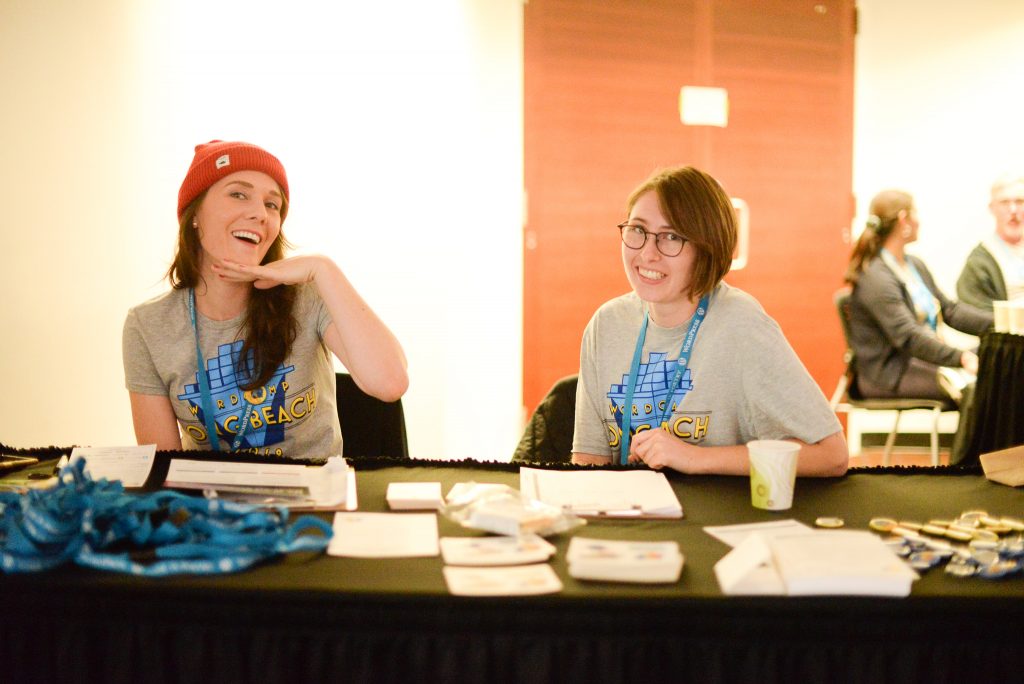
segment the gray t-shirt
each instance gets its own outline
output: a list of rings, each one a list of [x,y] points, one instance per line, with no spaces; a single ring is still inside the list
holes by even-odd
[[[839,421],[820,390],[788,343],[778,325],[751,295],[722,283],[712,293],[707,313],[694,342],[689,363],[672,398],[673,408],[665,428],[689,443],[706,446],[730,446],[744,444],[752,440],[794,438],[813,444],[841,430]],[[632,358],[643,318],[644,304],[634,292],[602,304],[587,326],[582,342],[573,452],[618,457],[622,414]],[[650,320],[640,361],[640,382],[635,390],[631,434],[641,425],[656,426],[665,407],[667,388],[677,369],[676,359],[691,323],[664,329]]]
[[[238,386],[234,363],[243,342],[242,316],[226,321],[211,320],[197,312],[201,351],[207,368],[221,451],[230,451],[249,403],[253,406],[239,451],[292,458],[316,458],[342,454],[342,441],[336,405],[336,380],[330,355],[322,336],[332,320],[313,284],[299,285],[294,312],[299,328],[289,356],[264,388],[243,392]],[[123,332],[123,358],[126,388],[132,393],[168,396],[176,416],[185,449],[210,449],[198,381],[195,340],[188,309],[188,289],[173,290],[129,310]]]

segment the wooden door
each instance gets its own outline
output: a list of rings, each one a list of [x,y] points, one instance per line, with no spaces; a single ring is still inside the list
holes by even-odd
[[[795,0],[529,0],[524,9],[524,120],[526,215],[524,234],[524,406],[532,410],[557,378],[578,371],[580,341],[585,325],[600,303],[629,290],[620,259],[616,224],[625,218],[625,199],[656,168],[685,164],[701,167],[716,176],[731,195],[745,200],[750,209],[749,261],[744,269],[730,273],[725,280],[753,294],[782,327],[793,347],[827,395],[842,369],[843,341],[830,296],[840,284],[849,247],[844,239],[853,214],[852,187],[853,45],[855,14],[853,0],[806,2]],[[729,124],[724,128],[685,126],[679,121],[678,96],[683,85],[723,87],[729,92]]]

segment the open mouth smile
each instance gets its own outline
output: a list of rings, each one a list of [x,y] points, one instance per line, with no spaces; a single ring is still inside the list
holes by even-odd
[[[256,233],[247,231],[233,231],[232,236],[242,241],[247,242],[253,245],[259,245],[263,239]]]
[[[663,279],[667,276],[663,273],[638,267],[637,272],[638,270],[639,275],[647,279],[652,280],[659,280]]]

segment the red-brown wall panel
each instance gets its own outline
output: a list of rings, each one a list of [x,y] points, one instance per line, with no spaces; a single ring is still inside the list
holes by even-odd
[[[531,410],[557,378],[578,371],[579,344],[584,326],[600,303],[629,289],[620,262],[616,224],[625,217],[624,202],[631,189],[659,166],[696,164],[717,176],[730,193],[747,201],[751,209],[750,263],[746,269],[730,274],[726,280],[754,294],[777,320],[815,378],[827,393],[841,369],[842,340],[831,302],[847,255],[842,233],[850,221],[852,176],[852,94],[853,0],[813,3],[790,0],[714,0],[623,2],[584,0],[529,0],[524,17],[525,182],[528,195],[524,266],[524,404]],[[681,85],[712,85],[728,88],[731,120],[725,129],[683,126],[679,120],[678,95]]]

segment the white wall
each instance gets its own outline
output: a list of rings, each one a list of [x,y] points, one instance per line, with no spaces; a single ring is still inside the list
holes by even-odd
[[[987,208],[991,184],[1002,171],[1024,168],[1024,2],[1017,0],[979,0],[956,3],[937,3],[932,0],[858,0],[860,19],[856,48],[855,118],[855,186],[858,214],[853,231],[859,235],[871,197],[884,188],[899,187],[915,195],[921,223],[919,242],[910,249],[924,259],[946,295],[955,298],[955,283],[969,250],[995,227]]]
[[[13,446],[134,443],[121,362],[121,328],[127,308],[166,289],[163,276],[173,252],[177,190],[197,143],[215,138],[249,140],[270,149],[286,164],[293,195],[286,233],[301,250],[330,253],[403,342],[409,358],[411,385],[405,401],[412,454],[417,457],[508,459],[521,430],[521,350],[522,0],[403,0],[388,2],[297,2],[173,0],[3,0],[0,4],[0,186],[4,199],[0,228],[6,249],[0,267],[3,302],[0,335],[0,442]]]

